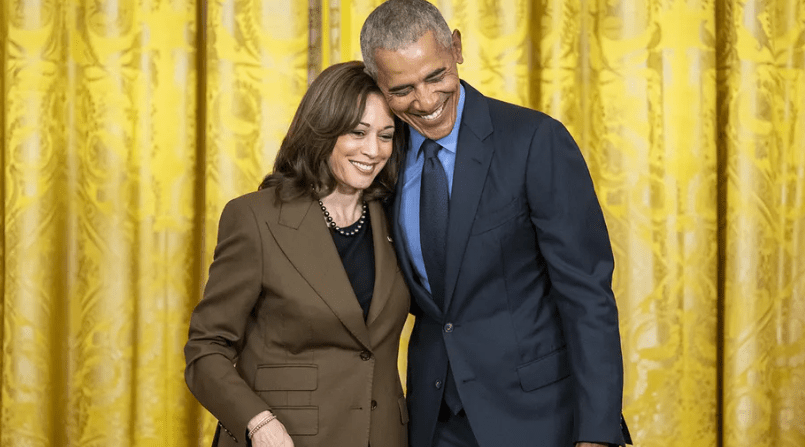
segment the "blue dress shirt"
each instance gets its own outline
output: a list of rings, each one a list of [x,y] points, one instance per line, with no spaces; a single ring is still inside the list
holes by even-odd
[[[423,286],[430,292],[430,286],[427,279],[420,241],[420,199],[421,177],[424,161],[424,154],[420,153],[420,147],[426,138],[409,125],[410,144],[403,169],[402,182],[401,212],[399,217],[405,244],[417,275]],[[451,197],[459,129],[463,113],[465,98],[465,90],[461,84],[459,102],[457,108],[456,120],[450,134],[436,141],[445,149],[438,151],[438,157],[444,167],[448,185],[448,193]]]

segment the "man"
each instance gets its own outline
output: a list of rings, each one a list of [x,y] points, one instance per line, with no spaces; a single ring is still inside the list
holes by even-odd
[[[611,288],[613,259],[605,224],[586,165],[572,137],[560,123],[541,113],[487,98],[459,78],[456,65],[463,62],[460,32],[451,31],[437,9],[424,0],[389,0],[373,11],[361,30],[361,46],[367,72],[376,79],[392,110],[408,125],[410,141],[392,209],[395,243],[402,270],[415,298],[412,313],[417,317],[409,345],[408,405],[410,446],[416,447],[480,446],[485,447],[623,445],[629,435],[622,423],[622,362],[616,305]]]

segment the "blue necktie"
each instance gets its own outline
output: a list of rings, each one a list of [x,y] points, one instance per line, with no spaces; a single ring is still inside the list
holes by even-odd
[[[432,297],[437,306],[444,312],[445,277],[446,240],[449,197],[447,179],[442,163],[437,157],[438,151],[443,148],[432,139],[426,139],[422,145],[425,157],[421,179],[420,202],[420,240],[424,262]],[[462,407],[451,368],[448,363],[448,368],[443,399],[453,414],[458,414]]]
[[[420,240],[424,262],[432,297],[439,308],[444,310],[446,233],[448,216],[448,191],[447,178],[442,164],[436,155],[442,147],[432,139],[426,139],[422,145],[425,157],[421,180],[420,203]]]

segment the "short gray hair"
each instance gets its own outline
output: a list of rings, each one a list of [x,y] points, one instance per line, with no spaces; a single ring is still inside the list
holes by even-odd
[[[452,35],[449,27],[439,10],[432,4],[424,0],[388,0],[376,8],[368,17],[363,25],[360,36],[361,50],[365,66],[365,70],[373,79],[377,80],[377,66],[375,61],[374,54],[377,49],[384,49],[394,51],[404,48],[418,40],[428,31],[432,31],[436,40],[446,48],[450,48],[452,44]]]

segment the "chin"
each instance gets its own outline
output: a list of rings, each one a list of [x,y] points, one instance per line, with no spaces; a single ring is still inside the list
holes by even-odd
[[[364,191],[370,186],[371,186],[371,182],[366,183],[362,182],[360,183],[355,183],[349,186],[355,190],[359,192],[363,192]]]
[[[435,126],[421,127],[423,128],[417,129],[419,133],[428,138],[435,140],[441,139],[450,134],[453,126],[445,123]]]
[[[450,130],[445,131],[439,130],[433,130],[435,131],[425,132],[419,132],[425,137],[435,141],[445,137],[450,134]]]

